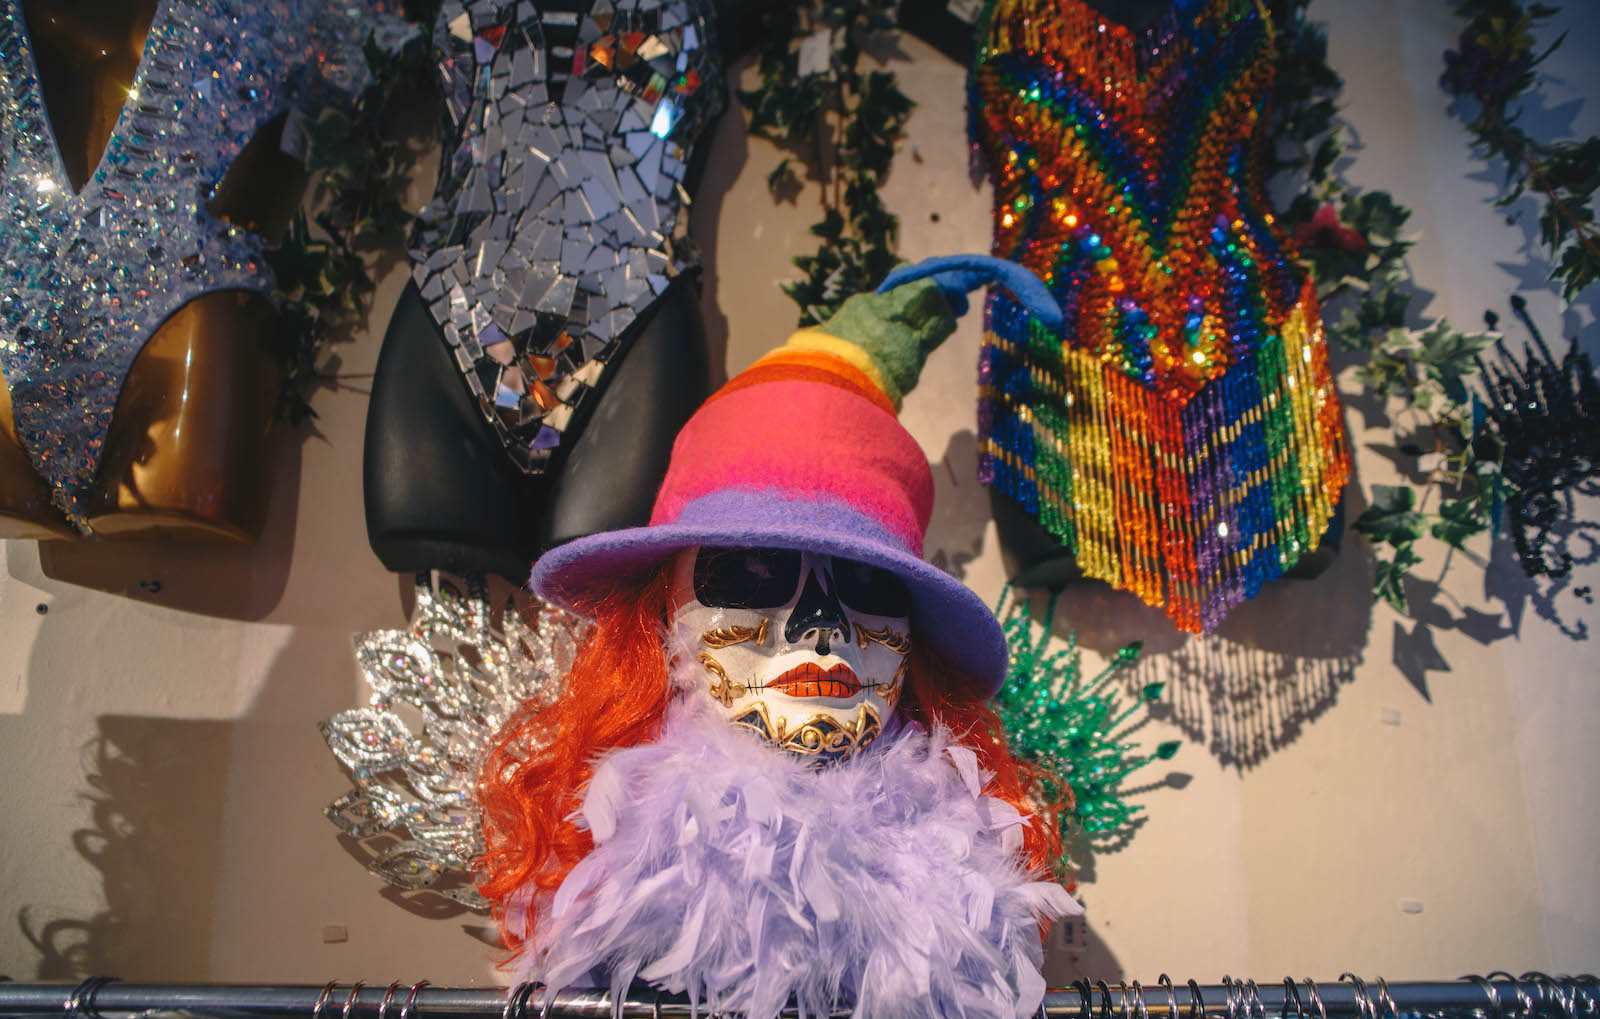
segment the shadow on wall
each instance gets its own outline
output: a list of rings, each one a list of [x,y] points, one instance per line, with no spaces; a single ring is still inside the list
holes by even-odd
[[[1125,977],[1123,966],[1097,932],[1080,916],[1061,921],[1053,925],[1045,943],[1045,957],[1042,970],[1047,986],[1054,988],[1065,987],[1077,980],[1117,982]]]
[[[978,479],[978,440],[974,430],[966,429],[952,434],[942,459],[930,465],[935,487],[933,510],[924,544],[926,558],[934,565],[959,579],[964,578],[967,564],[978,558],[982,553],[990,509],[988,490]]]
[[[1600,562],[1600,523],[1590,522],[1600,516],[1600,491],[1566,492],[1562,518],[1552,523],[1544,551],[1551,560],[1568,564],[1567,573],[1530,578],[1523,570],[1513,545],[1508,540],[1497,540],[1492,547],[1485,580],[1486,594],[1506,604],[1509,618],[1503,631],[1499,627],[1500,616],[1491,617],[1490,626],[1475,617],[1456,626],[1485,643],[1495,637],[1520,633],[1528,608],[1574,641],[1588,640],[1591,634],[1590,621],[1583,616],[1594,618],[1595,591],[1584,584],[1574,584],[1575,577],[1585,576],[1586,568]],[[1435,591],[1408,592],[1414,603],[1433,609]]]
[[[700,140],[699,147],[707,154],[703,177],[695,191],[695,200],[690,210],[690,237],[699,250],[705,270],[699,278],[701,289],[699,301],[705,325],[709,363],[712,367],[711,384],[714,390],[725,381],[729,328],[719,298],[722,273],[717,270],[721,260],[717,230],[725,197],[742,171],[748,156],[748,137],[745,128],[745,111],[737,98],[734,86],[751,62],[747,59],[727,67],[728,93],[724,110],[708,135]],[[730,253],[728,261],[737,261],[737,253]]]
[[[51,916],[47,906],[22,905],[15,920],[39,956],[33,977],[42,980],[80,979],[92,975],[126,973],[149,979],[200,981],[209,977],[212,904],[221,847],[221,814],[232,723],[102,715],[85,750],[89,825],[72,833],[73,849],[102,873],[104,909],[85,919]]]
[[[1281,580],[1232,611],[1212,635],[1189,635],[1177,631],[1162,609],[1144,605],[1134,595],[1097,584],[1071,585],[1060,596],[1055,624],[1058,635],[1076,631],[1079,644],[1108,657],[1131,640],[1144,641],[1144,655],[1124,679],[1131,697],[1147,684],[1164,683],[1163,697],[1149,708],[1152,716],[1167,719],[1228,767],[1251,768],[1296,739],[1303,728],[1334,706],[1340,687],[1353,681],[1372,621],[1372,555],[1360,537],[1347,532],[1340,554],[1323,574],[1312,580]],[[1359,514],[1357,507],[1348,507],[1347,520]]]

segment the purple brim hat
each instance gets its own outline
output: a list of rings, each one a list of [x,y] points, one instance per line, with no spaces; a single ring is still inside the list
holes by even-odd
[[[1012,290],[1039,294],[1030,306],[1051,303],[1042,283],[1019,267],[981,255],[896,270],[879,293],[852,297],[821,327],[802,331],[726,383],[700,407],[679,434],[648,526],[586,536],[547,552],[534,567],[531,585],[545,600],[585,613],[620,583],[685,548],[700,546],[783,548],[838,556],[890,570],[904,580],[912,597],[912,642],[929,649],[968,681],[947,692],[955,698],[992,696],[1004,683],[1009,655],[1003,632],[990,607],[963,583],[922,560],[923,541],[932,511],[934,488],[926,454],[898,421],[899,398],[914,386],[924,358],[955,328],[952,307],[965,308],[964,290],[995,278]]]

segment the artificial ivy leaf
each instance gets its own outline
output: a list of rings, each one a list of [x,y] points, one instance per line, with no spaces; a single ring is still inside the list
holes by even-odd
[[[1373,592],[1400,612],[1406,611],[1407,603],[1402,584],[1404,577],[1412,567],[1421,563],[1421,558],[1417,556],[1410,541],[1395,546],[1395,554],[1393,560],[1386,560],[1381,556],[1377,558]]]
[[[1313,156],[1308,173],[1310,181],[1314,183],[1320,182],[1326,179],[1331,168],[1343,152],[1343,147],[1339,142],[1336,136],[1330,135],[1322,140]]]
[[[1433,536],[1459,550],[1466,539],[1485,530],[1486,521],[1480,496],[1442,500],[1440,507],[1440,519],[1429,528]]]
[[[1156,758],[1163,760],[1169,760],[1173,758],[1181,746],[1181,741],[1165,741],[1157,746],[1155,753]]]
[[[1563,282],[1563,298],[1570,303],[1579,293],[1600,278],[1600,261],[1590,253],[1588,245],[1576,243],[1567,247],[1561,256],[1558,266],[1552,271],[1551,278]]]
[[[1376,238],[1393,241],[1398,239],[1399,232],[1411,214],[1409,209],[1397,204],[1387,191],[1371,191],[1353,199],[1347,200],[1342,211],[1341,218],[1352,228],[1370,240]]]
[[[1165,683],[1152,683],[1146,685],[1142,688],[1141,695],[1142,699],[1152,702],[1159,700],[1164,691]]]
[[[1372,500],[1354,524],[1355,529],[1376,544],[1385,543],[1398,546],[1420,539],[1424,531],[1423,517],[1415,509],[1415,491],[1409,487],[1374,484],[1372,488]]]
[[[1442,384],[1455,403],[1465,403],[1468,396],[1460,380],[1477,372],[1477,356],[1495,340],[1494,336],[1484,333],[1465,334],[1453,330],[1445,319],[1441,319],[1417,337],[1416,362],[1433,378]]]
[[[1490,529],[1499,530],[1506,500],[1510,494],[1510,487],[1499,467],[1498,463],[1479,463],[1475,472],[1481,503],[1486,507]]]

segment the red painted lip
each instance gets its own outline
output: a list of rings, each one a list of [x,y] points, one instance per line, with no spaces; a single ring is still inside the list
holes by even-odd
[[[826,670],[813,663],[805,663],[789,670],[767,684],[766,688],[792,696],[805,698],[820,697],[846,698],[853,696],[864,689],[853,670],[847,665],[840,663]]]

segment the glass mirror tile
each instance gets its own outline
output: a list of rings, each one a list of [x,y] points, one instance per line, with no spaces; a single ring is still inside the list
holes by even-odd
[[[720,110],[723,92],[712,6],[683,0],[602,0],[582,12],[540,11],[531,3],[451,0],[442,8],[433,32],[449,120],[457,138],[442,166],[435,198],[418,218],[411,241],[413,276],[484,415],[515,463],[528,474],[547,469],[575,413],[584,407],[637,317],[696,256],[686,236],[684,173],[690,147]]]

